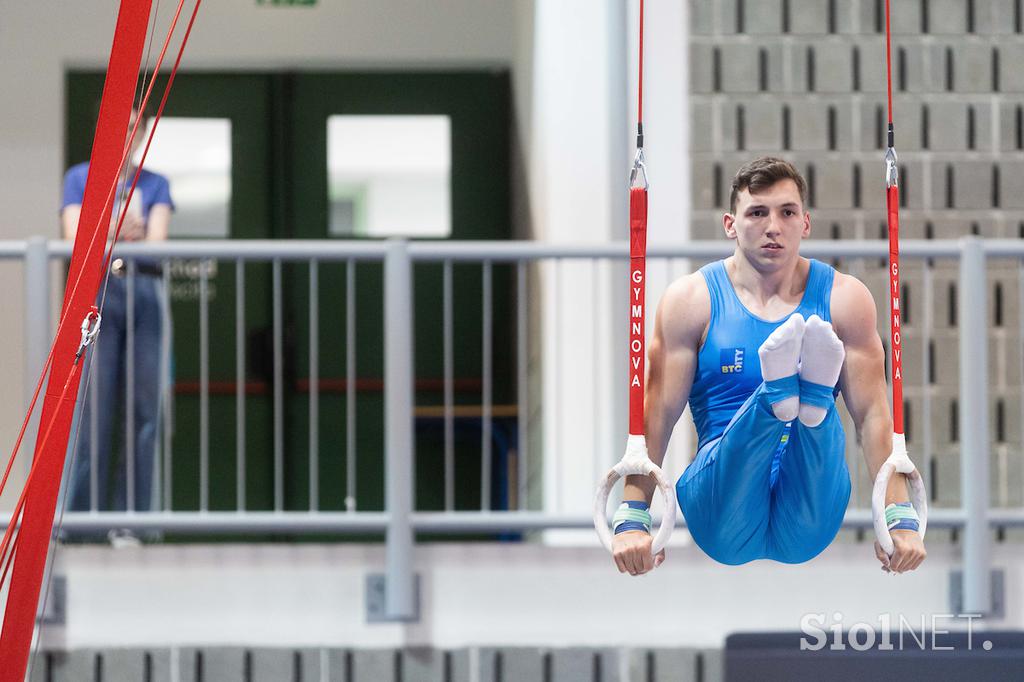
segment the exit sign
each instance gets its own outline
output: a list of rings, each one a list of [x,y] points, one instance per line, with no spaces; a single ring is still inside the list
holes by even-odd
[[[317,0],[256,0],[256,4],[260,6],[316,6]]]

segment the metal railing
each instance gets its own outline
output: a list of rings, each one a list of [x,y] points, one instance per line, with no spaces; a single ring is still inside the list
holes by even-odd
[[[99,511],[95,499],[89,512],[65,512],[62,525],[66,530],[93,531],[112,529],[198,533],[384,533],[387,539],[388,613],[396,619],[411,617],[413,606],[412,556],[417,531],[448,535],[590,528],[591,518],[586,507],[566,513],[530,509],[528,503],[529,384],[528,349],[539,330],[530,331],[530,297],[544,287],[558,287],[565,262],[591,262],[596,282],[598,263],[625,263],[629,252],[626,243],[581,246],[517,242],[176,241],[158,244],[124,244],[116,254],[130,262],[143,255],[163,262],[163,281],[169,283],[170,264],[176,259],[198,260],[200,460],[199,509],[174,510],[166,497],[159,511]],[[905,271],[912,262],[923,266],[925,310],[921,352],[930,354],[933,258],[957,262],[958,280],[960,505],[931,510],[930,528],[961,528],[964,539],[964,607],[968,612],[989,610],[989,526],[1024,526],[1024,508],[991,508],[989,483],[990,435],[988,403],[988,360],[987,325],[987,265],[998,260],[1016,267],[1020,301],[1024,301],[1024,240],[980,240],[970,236],[958,241],[904,241],[900,247]],[[285,459],[302,455],[285,452],[282,264],[309,264],[309,326],[316,331],[322,323],[319,278],[324,267],[345,266],[345,446],[342,452],[325,452],[318,446],[321,414],[319,384],[320,350],[317,332],[309,334],[309,510],[286,510],[283,501]],[[428,262],[442,267],[441,303],[444,443],[443,453],[444,511],[417,511],[414,500],[415,399],[413,278],[417,267]],[[355,265],[368,261],[383,267],[383,301],[359,301],[359,306],[383,306],[384,407],[385,509],[357,511],[355,467],[357,312]],[[273,508],[257,511],[246,509],[246,405],[245,328],[246,264],[268,263],[271,271],[272,338]],[[209,503],[210,347],[223,347],[225,339],[209,339],[207,262],[235,263],[236,510],[212,511]],[[480,510],[456,511],[454,501],[456,463],[453,357],[458,350],[453,332],[453,268],[470,264],[481,267],[481,293]],[[494,416],[494,267],[508,267],[513,274],[514,364],[519,463],[514,483],[519,508],[507,511],[492,510],[492,423]],[[0,243],[0,259],[23,260],[27,317],[24,322],[27,374],[42,367],[54,324],[47,314],[52,294],[49,262],[70,256],[70,244],[38,239]],[[805,256],[859,263],[854,272],[884,271],[889,244],[882,241],[807,241],[801,248]],[[684,259],[711,260],[732,252],[728,242],[694,242],[670,248],[650,247],[650,263],[664,262],[668,273]],[[320,510],[320,462],[342,456],[347,481],[342,512]],[[851,505],[844,524],[847,528],[871,529],[871,510]],[[926,423],[923,452],[915,446],[927,479],[933,480],[931,426]],[[163,437],[163,486],[168,492],[173,445],[166,430]],[[931,390],[921,392],[924,415],[931,415]],[[1024,316],[1018,308],[1018,338],[1024,338]],[[1024,350],[1018,349],[1018,358],[1024,378]],[[545,423],[545,428],[560,429],[565,425]]]

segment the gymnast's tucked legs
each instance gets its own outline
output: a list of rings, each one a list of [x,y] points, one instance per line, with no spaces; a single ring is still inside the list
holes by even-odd
[[[845,436],[837,415],[830,387],[802,379],[796,370],[805,335],[807,345],[817,348],[834,336],[830,325],[813,316],[806,330],[802,317],[797,313],[767,339],[759,351],[764,381],[738,410],[721,437],[706,444],[678,482],[677,495],[692,536],[708,555],[725,564],[739,564],[763,557],[789,563],[804,562],[819,553],[833,539],[846,508],[850,487],[844,456]],[[826,346],[814,368],[826,367],[825,380],[837,380],[842,361],[842,344],[838,343],[838,352]],[[826,412],[812,427],[799,420],[799,401],[805,396]],[[814,423],[816,414],[806,420]]]

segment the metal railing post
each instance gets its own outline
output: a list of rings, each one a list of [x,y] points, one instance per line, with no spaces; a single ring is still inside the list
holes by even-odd
[[[25,310],[24,339],[25,345],[24,358],[25,362],[24,403],[27,410],[40,374],[46,361],[51,341],[49,312],[50,302],[50,291],[48,251],[48,243],[44,237],[33,237],[27,240],[23,273],[24,279],[24,300]],[[34,414],[21,451],[30,453],[28,457],[22,457],[26,476],[31,463],[31,454],[35,447],[34,436],[37,430],[38,416]]]
[[[413,399],[414,395],[412,305],[412,265],[405,240],[389,241],[385,262],[384,284],[385,294],[385,418],[386,502],[389,521],[386,536],[386,560],[385,615],[390,620],[409,620],[415,618],[415,591],[412,561],[414,539],[411,517],[413,506],[413,454],[414,442]]]
[[[964,512],[962,609],[964,613],[987,614],[991,609],[990,545],[988,516],[989,508],[989,453],[990,443],[988,397],[986,391],[988,376],[988,320],[986,262],[983,242],[974,236],[962,239],[962,250],[958,307],[961,312],[959,333],[960,345],[960,391],[959,428],[961,443],[961,505]]]
[[[48,254],[47,240],[42,237],[33,237],[27,240],[24,265],[25,349],[25,374],[24,395],[26,409],[31,399],[35,386],[46,359],[50,343],[49,322],[49,293]]]

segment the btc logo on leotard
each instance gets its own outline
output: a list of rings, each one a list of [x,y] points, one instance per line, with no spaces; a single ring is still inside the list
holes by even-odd
[[[722,374],[731,374],[742,373],[744,369],[744,348],[724,348],[720,350],[720,368]]]

